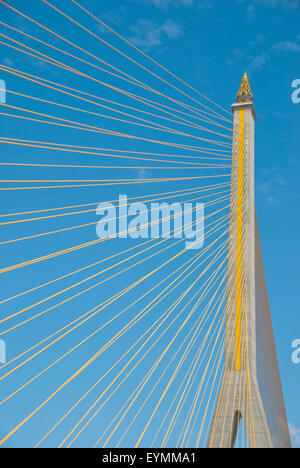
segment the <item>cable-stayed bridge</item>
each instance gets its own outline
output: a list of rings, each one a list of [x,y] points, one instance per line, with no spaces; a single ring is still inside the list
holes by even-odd
[[[65,10],[60,3],[42,0],[36,11],[29,6],[20,9],[11,2],[0,1],[1,21],[0,43],[5,60],[1,61],[1,174],[0,189],[2,198],[1,224],[1,329],[0,381],[1,443],[2,447],[226,447],[273,448],[291,446],[276,354],[255,207],[255,107],[248,79],[245,75],[232,109],[223,107],[181,79],[103,22],[86,4],[71,0]]]

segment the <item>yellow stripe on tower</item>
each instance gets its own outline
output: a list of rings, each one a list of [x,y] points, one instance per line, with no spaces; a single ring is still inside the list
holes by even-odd
[[[241,347],[242,327],[242,323],[241,319],[242,315],[242,261],[243,239],[243,199],[244,177],[244,147],[245,125],[245,109],[241,107],[240,114],[239,133],[238,156],[238,177],[237,200],[237,233],[236,266],[236,322],[235,333],[236,337],[235,344],[235,369],[239,371],[241,368]]]

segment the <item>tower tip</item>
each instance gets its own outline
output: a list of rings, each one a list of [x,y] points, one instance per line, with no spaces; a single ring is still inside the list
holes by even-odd
[[[253,102],[253,97],[249,83],[247,73],[245,73],[240,87],[239,91],[237,95],[236,102],[240,103],[243,102]]]

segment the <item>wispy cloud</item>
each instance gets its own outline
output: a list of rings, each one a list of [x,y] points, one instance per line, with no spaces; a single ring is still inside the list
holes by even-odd
[[[255,38],[248,43],[249,47],[251,48],[259,46],[264,43],[266,39],[264,35],[262,34],[257,34]]]
[[[251,54],[248,54],[243,51],[239,49],[235,49],[233,52],[233,56],[226,61],[227,65],[232,68],[236,68],[236,67],[240,68],[241,60],[245,65],[245,70],[250,73],[252,72],[261,71],[265,66],[271,57],[266,53],[259,54],[255,55]],[[254,47],[253,43],[251,47],[249,44],[250,49]]]
[[[245,19],[247,23],[251,22],[255,18],[256,14],[257,7],[263,7],[270,8],[281,7],[286,10],[293,11],[297,10],[300,4],[300,0],[251,0],[253,1],[245,0],[235,0],[239,3],[247,4],[246,14]]]
[[[244,67],[249,73],[263,70],[274,57],[275,53],[300,53],[300,36],[292,40],[279,41],[272,45],[268,45],[267,37],[259,32],[252,40],[248,42],[248,53],[247,50],[234,49],[232,52],[232,57],[228,58],[226,63],[232,68],[239,66],[239,68],[242,60],[244,64]],[[279,5],[280,2],[276,0],[264,1],[260,2],[265,6]],[[245,0],[238,0],[241,4]],[[259,3],[259,0],[256,2]]]
[[[120,8],[110,11],[101,15],[101,20],[109,25],[119,26],[124,20],[126,16],[126,10],[125,6],[122,5]],[[109,33],[108,29],[107,29],[103,26],[101,24],[97,24],[97,28],[101,33],[105,33],[105,34]]]
[[[290,423],[289,426],[290,433],[292,441],[292,443],[295,448],[300,448],[300,429],[298,428],[294,425]]]
[[[269,58],[268,54],[264,54],[258,55],[252,58],[252,59],[248,67],[247,68],[250,72],[262,70],[266,64]]]
[[[255,15],[255,9],[254,5],[250,4],[251,5],[248,5],[246,13],[246,20],[248,23],[252,21],[254,19]]]
[[[136,171],[138,179],[146,179],[147,177],[149,178],[150,171],[145,170],[147,169],[139,169]],[[147,173],[149,172],[149,174]]]
[[[161,46],[166,38],[167,39],[175,40],[182,36],[184,31],[182,26],[169,19],[164,22],[163,24],[159,25],[148,20],[140,19],[136,25],[131,27],[131,30],[133,34],[130,40],[136,45],[146,50]]]
[[[176,6],[191,6],[194,4],[194,0],[133,0],[140,3],[146,3],[151,4],[157,8],[164,9],[168,9],[169,5]]]
[[[300,52],[300,45],[295,42],[289,41],[282,41],[277,43],[273,46],[274,50],[276,50],[282,52]]]
[[[11,67],[15,64],[14,63],[10,58],[4,58],[3,63],[5,65],[9,67]]]
[[[299,4],[299,0],[254,0],[256,4],[261,5],[267,7],[275,7],[280,6],[286,9],[290,10],[294,10],[298,8]]]
[[[24,55],[20,60],[20,64],[24,64],[39,70],[40,73],[44,73],[48,75],[50,75],[57,76],[61,74],[61,69],[56,67],[57,66],[48,63],[41,59],[36,58]]]
[[[258,196],[262,197],[269,205],[279,205],[280,201],[277,196],[278,194],[282,194],[283,188],[288,186],[288,181],[282,174],[282,169],[278,166],[273,166],[271,169],[265,170],[263,174],[261,174],[257,183],[257,190]]]

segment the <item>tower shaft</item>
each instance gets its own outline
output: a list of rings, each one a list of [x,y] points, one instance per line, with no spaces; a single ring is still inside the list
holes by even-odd
[[[277,446],[290,446],[290,442],[276,355],[268,303],[267,299],[262,307],[259,297],[261,283],[265,283],[255,211],[255,197],[254,170],[255,166],[254,149],[256,116],[253,104],[253,100],[247,77],[245,74],[236,102],[232,107],[234,116],[231,191],[230,225],[229,230],[229,257],[226,320],[225,353],[223,379],[216,407],[208,444],[212,448],[227,448],[234,447],[239,425],[242,419],[247,436],[248,446],[254,448],[271,448]],[[267,397],[263,399],[259,385],[257,372],[258,344],[257,314],[269,323],[270,345],[266,357],[266,365],[273,366],[272,373],[275,377],[274,384],[277,388],[277,394],[274,400],[273,410],[278,411],[278,419],[275,423],[276,428],[272,428],[265,409]]]

